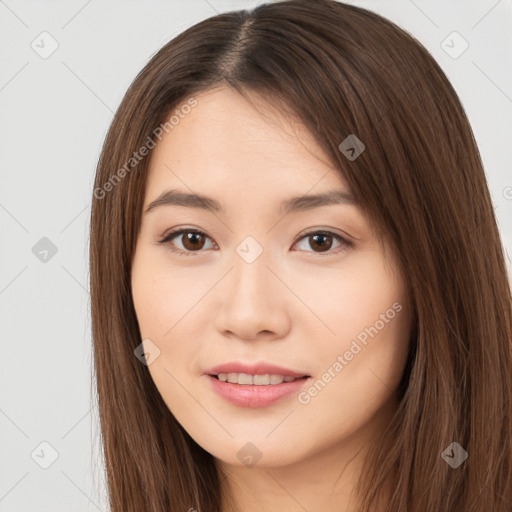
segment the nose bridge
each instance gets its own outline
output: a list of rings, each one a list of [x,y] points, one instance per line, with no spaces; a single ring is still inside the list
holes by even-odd
[[[249,300],[253,307],[262,302],[262,299],[268,299],[265,290],[269,291],[272,286],[269,280],[271,273],[267,267],[270,265],[270,250],[266,248],[254,237],[250,235],[242,240],[235,249],[236,254],[233,255],[233,275],[232,277],[233,295],[238,297],[239,300]]]
[[[285,302],[280,295],[282,284],[273,274],[268,267],[272,268],[271,253],[252,236],[247,236],[235,249],[235,254],[231,256],[232,269],[222,290],[222,309],[218,316],[218,328],[224,331],[228,330],[244,338],[251,338],[261,331],[269,331],[280,335],[286,327],[288,315],[285,309]]]
[[[236,252],[240,258],[244,262],[249,265],[253,264],[256,261],[264,254],[264,259],[268,259],[268,255],[269,251],[268,248],[265,250],[264,246],[257,239],[251,235],[248,235],[240,242],[236,248]]]

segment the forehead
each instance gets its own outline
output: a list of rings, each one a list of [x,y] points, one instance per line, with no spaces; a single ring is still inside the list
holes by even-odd
[[[147,194],[154,196],[164,188],[177,187],[215,191],[219,194],[234,193],[241,188],[257,190],[268,189],[266,193],[282,190],[306,193],[313,185],[331,188],[345,184],[341,176],[315,141],[313,136],[299,120],[283,113],[257,96],[252,95],[249,101],[232,88],[223,88],[202,93],[193,97],[198,104],[174,120],[180,119],[168,133],[163,132],[162,139],[152,151],[148,175]]]

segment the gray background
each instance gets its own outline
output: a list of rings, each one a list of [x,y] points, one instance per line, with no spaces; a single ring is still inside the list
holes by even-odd
[[[2,334],[0,369],[0,511],[107,511],[103,468],[99,449],[97,412],[91,401],[91,351],[88,285],[88,233],[93,177],[102,143],[114,113],[131,81],[156,51],[182,30],[218,12],[255,6],[261,2],[212,0],[164,1],[0,1],[0,173],[0,221],[2,238],[0,256],[0,307]],[[375,11],[398,23],[421,41],[442,66],[460,96],[472,124],[483,158],[505,247],[512,255],[512,154],[511,150],[512,90],[511,64],[512,0],[447,1],[348,1]],[[59,47],[49,56],[53,44]]]

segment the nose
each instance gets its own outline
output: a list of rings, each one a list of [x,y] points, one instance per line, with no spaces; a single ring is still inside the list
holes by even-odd
[[[246,340],[284,338],[290,330],[291,307],[293,306],[293,295],[278,276],[264,250],[261,255],[252,262],[248,262],[235,253],[232,259],[232,269],[218,285],[217,295],[220,299],[219,309],[216,315],[215,326],[219,333]]]

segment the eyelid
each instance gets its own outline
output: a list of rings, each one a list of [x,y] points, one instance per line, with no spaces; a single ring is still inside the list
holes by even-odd
[[[313,251],[298,251],[301,252],[306,252],[308,256],[317,257],[326,257],[339,254],[353,248],[354,244],[349,238],[351,237],[341,235],[329,229],[321,228],[313,228],[297,236],[297,239],[293,242],[292,247],[303,240],[317,234],[331,236],[339,241],[340,246],[333,250],[329,250],[323,253],[321,252],[318,253]]]
[[[316,228],[309,228],[302,232],[298,235],[294,244],[299,240],[309,235],[310,236],[314,234],[326,234],[333,235],[342,239],[345,243],[349,244],[353,244],[356,238],[350,235],[342,230],[338,228],[326,227],[320,227]],[[335,232],[340,230],[341,234],[337,232]]]
[[[213,240],[210,236],[203,231],[193,227],[185,227],[187,226],[173,229],[166,231],[162,237],[156,241],[158,245],[170,245],[170,241],[174,238],[178,237],[184,233],[193,233],[203,235],[207,238],[211,240],[213,245],[218,246]],[[201,250],[197,251],[183,251],[178,248],[170,248],[171,251],[175,253],[190,255],[192,255],[196,253],[205,252]]]
[[[184,227],[173,228],[168,230],[162,235],[158,241],[160,243],[165,243],[171,238],[173,238],[185,232],[191,232],[204,235],[211,239],[211,237],[205,232],[195,227],[184,226]]]
[[[308,253],[314,256],[328,256],[340,253],[350,249],[354,246],[354,242],[351,241],[352,237],[348,235],[341,235],[331,230],[332,228],[312,228],[298,235],[292,245],[292,247],[304,239],[317,234],[331,236],[339,241],[340,245],[336,250],[329,250],[324,253],[319,253],[312,251],[298,251]],[[184,226],[186,227],[180,227],[166,231],[162,237],[156,242],[160,245],[170,245],[170,241],[186,232],[204,235],[211,241],[213,245],[218,246],[208,234],[198,228]],[[180,255],[191,256],[205,251],[201,250],[195,251],[186,251],[176,248],[170,248],[171,251]]]

